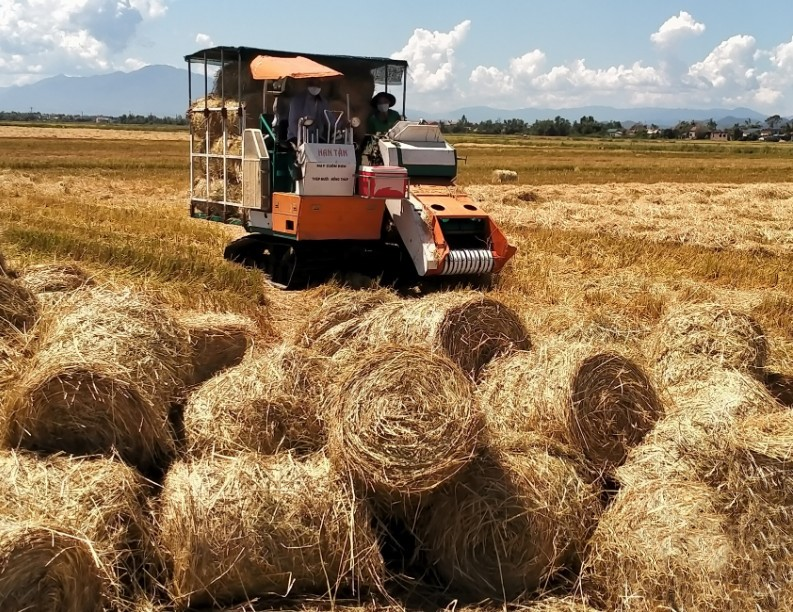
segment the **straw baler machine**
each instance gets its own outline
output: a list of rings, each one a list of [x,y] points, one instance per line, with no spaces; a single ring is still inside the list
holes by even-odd
[[[244,227],[248,233],[230,243],[223,252],[226,259],[263,268],[273,283],[289,289],[336,271],[353,271],[388,279],[444,277],[486,277],[501,270],[515,252],[498,226],[456,184],[458,158],[455,149],[444,139],[438,126],[401,120],[384,135],[365,135],[363,131],[375,85],[402,84],[404,105],[407,63],[401,60],[293,53],[234,47],[216,47],[187,56],[191,76],[197,64],[204,68],[204,97],[194,102],[192,75],[190,79],[191,169],[191,216]],[[307,78],[322,78],[331,104],[319,127],[301,119],[297,141],[287,142],[278,124],[278,114],[267,109],[284,105]],[[382,165],[371,165],[362,155],[362,140],[373,137],[375,156]],[[210,91],[210,72],[215,69],[214,86]]]

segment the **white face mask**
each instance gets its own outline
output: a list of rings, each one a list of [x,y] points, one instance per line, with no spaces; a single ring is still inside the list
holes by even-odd
[[[382,103],[377,105],[377,109],[381,112],[384,113],[388,112],[388,111],[390,107],[388,103]]]
[[[321,88],[317,86],[312,86],[307,88],[309,93],[314,96],[318,96],[321,92]]]

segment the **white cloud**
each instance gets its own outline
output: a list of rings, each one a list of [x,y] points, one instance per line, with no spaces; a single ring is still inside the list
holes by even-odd
[[[209,35],[202,33],[198,33],[195,38],[195,42],[200,45],[206,47],[211,47],[215,45],[212,39]]]
[[[755,62],[757,56],[756,51],[756,42],[754,37],[746,35],[738,35],[721,42],[703,61],[693,64],[689,69],[688,75],[700,86],[719,88],[739,87],[743,89],[754,89],[757,85]]]
[[[668,46],[678,42],[683,39],[699,35],[705,31],[705,25],[695,21],[693,17],[686,11],[681,11],[678,15],[670,18],[662,24],[658,31],[652,34],[650,38],[652,42],[660,46]]]
[[[456,26],[449,32],[430,31],[422,28],[416,29],[402,50],[392,54],[392,58],[408,60],[410,67],[410,74],[414,91],[418,93],[441,92],[452,90],[455,80],[455,50],[466,37],[470,29],[471,21],[467,19]]]
[[[780,74],[789,79],[793,77],[793,37],[790,42],[784,43],[777,46],[773,51],[770,57],[770,60],[773,66],[778,70]]]
[[[72,74],[85,74],[124,66],[125,58],[119,56],[132,40],[140,24],[146,20],[161,18],[167,11],[167,3],[163,0],[0,0],[0,57],[12,58],[0,63],[0,85],[29,81],[32,74],[39,76],[61,72]]]

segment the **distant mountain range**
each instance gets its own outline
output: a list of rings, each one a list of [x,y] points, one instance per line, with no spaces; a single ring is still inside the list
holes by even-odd
[[[0,88],[0,111],[39,112],[47,114],[76,114],[118,116],[124,114],[167,116],[184,115],[188,104],[187,86],[188,70],[154,64],[129,73],[119,72],[103,75],[84,77],[55,76],[28,85]],[[681,121],[707,121],[713,119],[719,127],[729,127],[749,121],[764,121],[768,116],[748,108],[722,109],[675,109],[648,107],[636,108],[616,108],[604,106],[589,106],[563,109],[529,108],[509,110],[480,105],[441,112],[426,112],[414,109],[406,110],[410,119],[445,120],[457,120],[464,116],[470,121],[521,119],[531,124],[538,120],[552,119],[559,116],[574,122],[584,116],[591,116],[599,122],[616,121],[629,124],[634,123],[656,124],[660,127],[672,126]]]

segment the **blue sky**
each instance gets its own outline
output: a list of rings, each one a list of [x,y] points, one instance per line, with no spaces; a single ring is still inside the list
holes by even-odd
[[[752,3],[723,0],[683,0],[679,2],[620,0],[491,1],[411,0],[366,3],[239,0],[0,0],[0,86],[28,83],[55,74],[84,75],[137,68],[151,63],[184,67],[183,55],[212,44],[235,45],[328,53],[397,56],[411,61],[408,106],[430,110],[446,110],[463,106],[486,105],[509,109],[533,106],[557,108],[597,104],[621,107],[648,106],[700,108],[747,107],[770,114],[793,115],[793,1],[777,0]]]

